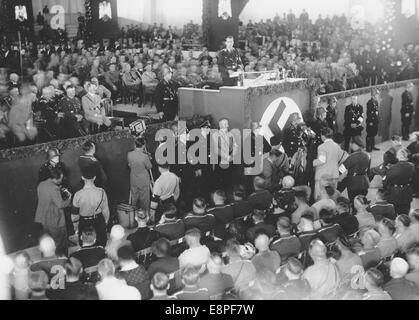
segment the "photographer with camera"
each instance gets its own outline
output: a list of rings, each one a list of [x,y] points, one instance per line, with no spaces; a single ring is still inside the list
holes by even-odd
[[[71,205],[71,193],[66,189],[60,187],[64,176],[62,171],[58,168],[52,168],[48,179],[39,183],[37,190],[38,196],[38,204],[35,217],[35,222],[42,224],[44,231],[50,234],[56,244],[57,252],[64,254],[67,254],[68,245],[67,240],[67,233],[64,210]]]

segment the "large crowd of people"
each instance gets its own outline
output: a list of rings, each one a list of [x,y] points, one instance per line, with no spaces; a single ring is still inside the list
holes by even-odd
[[[83,154],[78,160],[82,186],[68,186],[68,170],[57,149],[48,149],[48,160],[39,172],[38,198],[35,219],[43,228],[44,233],[39,242],[40,259],[35,261],[25,252],[13,256],[0,270],[0,285],[5,284],[11,298],[18,300],[107,300],[120,299],[143,300],[286,300],[307,299],[419,300],[419,209],[410,207],[419,190],[419,133],[409,136],[413,113],[412,85],[407,85],[402,104],[403,137],[393,136],[393,147],[384,153],[383,164],[372,169],[370,153],[374,150],[378,124],[376,91],[372,93],[365,115],[355,96],[345,111],[345,128],[337,128],[335,102],[330,100],[328,106],[318,106],[314,121],[305,125],[296,115],[282,134],[264,142],[263,172],[256,176],[246,176],[243,166],[231,164],[235,154],[240,151],[226,119],[219,120],[217,134],[213,136],[208,123],[200,127],[203,141],[219,140],[227,146],[218,150],[216,156],[231,165],[202,163],[181,165],[155,164],[141,137],[135,140],[135,149],[126,156],[130,175],[131,213],[135,219],[135,229],[123,228],[124,221],[118,221],[108,199],[109,181],[96,152],[96,145],[89,141],[83,145]],[[3,44],[0,54],[0,65],[9,69],[0,71],[0,94],[5,95],[0,110],[0,138],[5,148],[17,143],[9,137],[17,137],[20,143],[34,139],[40,127],[50,139],[63,139],[114,128],[108,107],[122,100],[138,101],[139,105],[155,104],[161,121],[174,120],[178,114],[176,90],[179,86],[216,87],[223,83],[217,60],[205,48],[198,58],[194,58],[192,49],[185,58],[181,49],[185,42],[160,26],[144,37],[141,26],[121,30],[121,41],[86,44],[83,40],[24,44],[23,75],[19,78],[19,56],[13,43]],[[409,46],[396,53],[393,49],[378,52],[369,28],[360,33],[350,30],[346,18],[318,19],[313,25],[305,14],[297,20],[291,12],[287,17],[243,26],[240,40],[246,40],[241,56],[246,71],[280,69],[291,70],[294,76],[322,78],[323,85],[319,94],[417,77],[419,47]],[[371,204],[366,198],[372,178],[382,177],[382,186]],[[194,42],[200,40],[195,26],[191,23],[184,30]],[[252,139],[263,139],[259,123],[252,123]],[[187,143],[175,124],[172,128],[177,145]],[[368,136],[365,144],[361,137],[365,123]],[[407,148],[403,148],[402,139],[412,141]]]
[[[45,233],[39,241],[40,258],[33,262],[26,252],[13,256],[13,264],[6,264],[11,298],[19,300],[31,299],[84,300],[107,299],[158,300],[279,300],[310,299],[419,300],[419,284],[418,280],[419,210],[411,207],[417,174],[418,138],[406,149],[402,147],[401,137],[393,137],[394,145],[384,156],[384,165],[370,169],[369,156],[364,150],[364,143],[358,136],[351,141],[349,155],[334,139],[333,130],[323,127],[317,158],[313,160],[316,181],[314,185],[298,184],[294,175],[292,153],[287,154],[277,137],[272,137],[269,155],[264,161],[262,173],[257,176],[243,176],[237,166],[210,165],[206,164],[170,166],[164,163],[158,166],[159,175],[150,192],[152,160],[144,148],[144,138],[137,138],[135,150],[126,155],[131,172],[130,180],[135,228],[122,228],[123,220],[116,224],[107,196],[109,182],[99,160],[95,157],[96,147],[89,141],[83,146],[84,154],[78,161],[84,187],[75,192],[69,191],[66,165],[61,161],[59,151],[52,149],[48,152],[48,160],[39,172],[38,201],[35,220],[42,225]],[[383,184],[372,203],[366,198],[371,178],[382,175]],[[219,136],[229,136],[228,122],[221,120]],[[71,228],[76,237],[72,246],[67,246]],[[347,189],[348,198],[342,194]]]
[[[90,132],[92,128],[88,122],[109,128],[109,100],[116,102],[138,102],[141,107],[148,102],[155,105],[161,118],[172,121],[175,110],[168,117],[164,117],[166,94],[172,102],[170,109],[176,109],[178,87],[217,88],[224,84],[219,57],[212,55],[203,45],[199,26],[191,22],[181,31],[156,25],[148,27],[132,25],[121,29],[120,38],[113,42],[105,40],[101,43],[88,43],[81,38],[69,39],[63,30],[45,30],[36,38],[25,38],[20,49],[18,42],[10,40],[0,43],[0,138],[3,148],[33,141],[42,142],[47,140],[73,137]],[[321,79],[321,86],[317,94],[323,94],[418,77],[419,46],[409,43],[403,48],[381,48],[377,41],[378,37],[376,28],[369,26],[360,31],[352,29],[346,17],[319,18],[313,23],[305,14],[298,19],[290,12],[282,19],[278,16],[273,19],[256,23],[250,22],[241,28],[239,41],[243,48],[239,50],[245,71],[283,70],[290,76]],[[194,55],[194,50],[201,47],[199,56]],[[62,121],[66,123],[65,130],[59,125]],[[84,96],[93,98],[82,101]],[[189,49],[185,55],[183,49]]]

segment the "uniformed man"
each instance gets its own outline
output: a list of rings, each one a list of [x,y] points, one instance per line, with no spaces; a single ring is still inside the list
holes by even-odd
[[[322,130],[330,126],[327,120],[327,110],[322,107],[320,107],[316,109],[316,119],[311,123],[310,127],[316,135],[315,139],[314,140],[313,148],[317,153],[317,148],[323,143],[322,138]],[[318,155],[316,154],[315,153],[314,158]]]
[[[390,149],[385,152],[383,156],[383,163],[379,166],[371,169],[370,174],[369,176],[371,181],[376,175],[378,175],[384,177],[387,171],[390,167],[398,162],[397,156],[397,152],[401,149],[403,148],[402,143],[402,138],[399,136],[394,135],[391,139],[391,141],[393,145]]]
[[[34,105],[34,114],[36,120],[46,120],[46,128],[49,134],[54,135],[57,133],[57,127],[55,121],[57,117],[57,105],[53,98],[54,94],[53,93],[53,87],[46,87],[42,89],[42,95],[38,101]]]
[[[175,204],[169,204],[164,206],[162,218],[160,220],[159,224],[154,227],[154,230],[160,234],[160,237],[163,237],[169,240],[177,240],[183,237],[185,234],[186,229],[183,220],[177,218],[177,210]]]
[[[82,173],[82,178],[84,182],[84,187],[74,195],[73,202],[73,207],[77,209],[80,216],[79,225],[79,240],[81,246],[81,237],[83,230],[89,227],[93,227],[95,229],[97,237],[96,241],[96,245],[105,247],[107,242],[107,235],[106,226],[110,217],[110,213],[108,203],[108,199],[105,191],[101,188],[95,187],[96,171],[93,166],[83,168]]]
[[[101,164],[95,156],[96,151],[96,147],[94,143],[89,141],[83,145],[83,149],[84,155],[80,156],[78,162],[79,167],[81,172],[87,167],[94,167],[96,171],[95,178],[96,176],[95,183],[98,187],[106,189],[107,185],[107,176]]]
[[[290,218],[285,216],[280,216],[276,223],[277,229],[277,233],[273,238],[270,245],[270,249],[276,251],[280,255],[282,263],[286,263],[288,259],[293,256],[297,256],[301,251],[301,244],[299,238],[295,235],[292,234],[292,230],[293,226]]]
[[[168,68],[163,69],[163,80],[159,82],[156,88],[155,95],[155,101],[156,107],[160,117],[164,121],[174,121],[178,113],[179,104],[178,97],[178,86],[176,82],[172,81],[172,71]]]
[[[413,83],[409,83],[407,87],[407,88],[402,95],[401,119],[402,123],[402,137],[404,141],[408,141],[409,140],[409,136],[410,128],[414,114],[413,98],[412,91],[414,86]]]
[[[74,86],[71,85],[66,88],[66,96],[62,98],[57,107],[58,116],[61,120],[59,126],[60,132],[59,134],[62,139],[74,138],[75,137],[82,136],[87,134],[87,125],[82,114],[82,106],[80,100],[76,96],[76,91]]]
[[[135,141],[136,147],[134,151],[129,152],[127,157],[128,159],[128,165],[130,168],[130,180],[131,200],[131,204],[136,207],[141,208],[147,212],[150,206],[150,182],[151,184],[150,170],[152,169],[152,165],[150,159],[150,155],[145,152],[145,143],[144,139],[140,138]]]
[[[408,149],[402,149],[397,152],[397,158],[399,162],[388,169],[383,179],[383,185],[388,195],[388,202],[393,204],[397,215],[405,214],[409,214],[413,193],[411,184],[415,174],[415,168],[412,163],[408,162],[409,154]]]
[[[369,155],[362,149],[365,147],[361,137],[357,136],[353,140],[351,146],[353,153],[344,161],[343,165],[339,169],[343,176],[341,176],[341,183],[339,183],[338,190],[342,192],[347,189],[349,198],[352,204],[356,196],[361,195],[365,196],[368,194],[369,184],[368,174],[370,167],[371,159]]]
[[[163,164],[159,166],[160,176],[155,182],[153,189],[151,202],[150,209],[150,221],[152,222],[159,221],[162,213],[163,205],[170,203],[175,204],[179,198],[180,193],[179,184],[179,178],[174,174],[170,170],[170,166],[167,164]]]
[[[364,129],[362,125],[364,121],[363,108],[358,102],[358,96],[352,96],[351,100],[352,100],[351,104],[347,106],[345,110],[344,123],[344,127],[345,145],[344,147],[346,151],[350,151],[349,150],[351,139],[353,139],[357,136],[361,136]]]
[[[193,202],[192,212],[187,213],[183,219],[187,230],[193,228],[197,228],[204,234],[208,232],[213,230],[215,225],[215,217],[211,214],[207,214],[207,204],[204,198],[196,198]]]
[[[42,166],[39,170],[38,177],[39,175],[39,182],[45,181],[46,180],[50,178],[50,172],[53,168],[57,168],[61,170],[63,173],[64,177],[62,183],[63,186],[68,186],[68,181],[65,181],[68,179],[67,175],[67,171],[64,163],[60,161],[60,154],[59,150],[55,148],[50,148],[52,149],[48,149],[47,154],[48,161],[42,165]]]
[[[299,148],[303,146],[302,136],[302,132],[299,127],[298,124],[300,120],[298,114],[293,114],[292,117],[290,125],[285,128],[284,127],[284,132],[283,147],[286,153],[289,158],[292,158]]]
[[[237,49],[234,48],[234,37],[228,36],[226,39],[226,48],[222,50],[218,53],[218,62],[219,70],[221,74],[224,86],[236,86],[238,82],[238,76],[237,72],[241,72],[245,69],[241,59],[240,55]]]
[[[329,128],[331,128],[335,135],[338,131],[337,124],[337,109],[336,111],[337,103],[337,98],[335,97],[331,97],[333,98],[328,99],[328,105],[326,110],[327,112],[326,116],[326,120],[328,124]]]
[[[378,134],[379,118],[379,90],[372,90],[371,94],[371,98],[367,104],[367,114],[366,121],[367,129],[366,148],[367,152],[377,151],[381,150],[375,147],[375,138]]]
[[[414,196],[416,199],[419,195],[419,132],[416,132],[411,135],[414,140],[407,148],[409,150],[410,154],[409,160],[415,165],[416,171],[415,177],[412,186],[414,190],[415,195]]]

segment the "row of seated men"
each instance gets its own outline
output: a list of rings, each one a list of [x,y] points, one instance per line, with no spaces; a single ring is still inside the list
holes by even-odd
[[[127,241],[137,253],[138,261],[146,268],[172,274],[192,262],[198,265],[204,263],[200,259],[202,251],[217,252],[221,254],[225,253],[226,240],[233,238],[241,244],[250,243],[251,247],[260,235],[264,234],[270,240],[269,249],[277,253],[282,266],[291,258],[299,258],[305,268],[312,263],[307,253],[313,240],[319,238],[330,247],[342,236],[350,237],[358,251],[359,256],[365,269],[376,266],[396,254],[399,248],[396,240],[389,242],[386,236],[392,237],[395,231],[394,223],[395,211],[381,201],[377,205],[371,206],[372,222],[365,223],[362,200],[356,199],[357,215],[351,215],[351,205],[347,199],[340,197],[336,200],[336,210],[326,209],[327,201],[316,203],[311,208],[306,204],[309,197],[306,188],[284,189],[274,195],[261,187],[264,183],[263,179],[256,178],[255,183],[256,192],[245,199],[243,188],[239,186],[234,189],[234,204],[225,204],[226,197],[223,191],[216,191],[213,198],[216,207],[207,209],[203,199],[194,199],[193,212],[182,218],[177,217],[176,207],[169,205],[164,208],[160,223],[153,227],[147,225],[147,215],[140,210],[135,217],[139,228],[127,237]],[[92,268],[99,262],[105,253],[117,260],[117,254],[112,254],[109,248],[96,247],[90,237],[78,252],[72,255],[82,261],[84,269]],[[147,279],[137,285],[143,297],[149,297]],[[181,287],[180,279],[174,276],[171,294]],[[163,254],[155,246],[164,242],[166,247]],[[197,252],[184,254],[190,250],[198,240]],[[89,232],[83,231],[82,239],[88,237]],[[300,211],[301,215],[295,213]]]
[[[41,122],[45,122],[45,128],[52,137],[57,137],[61,139],[71,138],[85,135],[101,129],[105,130],[111,128],[112,123],[109,117],[109,106],[102,97],[104,88],[98,84],[97,80],[92,82],[86,82],[84,91],[77,88],[69,83],[64,85],[63,89],[65,93],[57,94],[56,90],[52,87],[45,87],[42,91],[42,95],[39,100],[35,102],[33,107],[36,121]]]

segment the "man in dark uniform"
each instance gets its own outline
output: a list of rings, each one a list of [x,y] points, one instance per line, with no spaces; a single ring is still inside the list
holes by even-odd
[[[157,111],[163,121],[174,121],[178,113],[178,109],[179,105],[178,98],[178,86],[176,82],[172,81],[172,71],[167,68],[163,70],[163,80],[159,82],[156,88],[155,95],[155,100]]]
[[[193,228],[197,228],[203,233],[207,232],[212,231],[215,225],[215,218],[212,214],[208,214],[206,209],[207,205],[203,198],[196,198],[193,202],[193,208],[192,212],[188,213],[183,219],[187,230]]]
[[[239,52],[234,47],[234,37],[230,36],[226,38],[226,48],[220,51],[218,55],[218,62],[219,70],[221,74],[224,86],[236,86],[238,81],[238,76],[236,76],[236,72],[244,70],[244,68]]]
[[[66,89],[67,95],[61,99],[57,106],[58,116],[61,120],[59,126],[60,132],[59,134],[62,139],[74,138],[74,137],[86,135],[87,122],[84,119],[82,113],[82,108],[80,100],[76,96],[75,86],[70,85]]]
[[[352,96],[352,103],[346,107],[345,111],[344,122],[344,127],[345,145],[344,147],[346,151],[349,151],[350,141],[357,136],[361,136],[363,129],[362,125],[364,121],[363,111],[363,107],[358,104],[358,96]]]
[[[57,105],[54,99],[54,95],[52,87],[46,87],[42,89],[42,95],[40,99],[34,104],[34,113],[37,120],[45,121],[46,127],[46,131],[47,129],[49,135],[54,136],[56,135],[57,127],[55,121],[57,117]]]
[[[364,146],[361,137],[357,136],[352,141],[352,153],[343,164],[340,171],[346,176],[340,184],[339,182],[338,190],[342,192],[347,189],[349,198],[352,204],[355,197],[359,195],[364,195],[365,197],[368,193],[369,185],[368,173],[370,168],[371,159],[369,155],[363,150]]]
[[[379,104],[379,94],[378,90],[373,90],[371,93],[371,98],[367,104],[367,121],[366,119],[367,129],[366,147],[367,152],[378,151],[380,150],[375,147],[375,138],[378,133],[379,117],[379,110],[378,112]]]
[[[409,140],[409,136],[410,128],[414,114],[413,97],[412,92],[414,85],[410,82],[407,87],[407,88],[402,95],[401,119],[402,121],[402,136],[404,141],[408,141]]]
[[[415,194],[414,196],[415,198],[419,198],[419,132],[417,132],[413,134],[415,140],[406,148],[410,151],[410,156],[409,158],[410,162],[414,164],[416,169],[416,172],[415,177],[413,180],[412,186]]]
[[[63,173],[64,177],[61,185],[67,187],[68,187],[68,174],[64,163],[60,161],[60,154],[59,150],[55,148],[50,148],[52,149],[48,149],[47,154],[48,161],[42,165],[42,166],[39,170],[39,182],[41,182],[46,180],[50,178],[50,171],[54,168],[56,168],[60,169]]]
[[[328,124],[329,128],[331,128],[335,135],[338,131],[337,124],[337,113],[336,109],[337,103],[337,98],[335,97],[331,97],[333,98],[328,99],[328,105],[326,110],[327,112],[326,116],[326,120]]]
[[[302,146],[302,132],[298,125],[299,119],[300,118],[296,115],[291,116],[293,117],[289,126],[285,128],[284,127],[284,132],[283,147],[286,153],[289,158],[292,158],[294,155],[298,150],[298,148]]]
[[[388,202],[394,205],[395,209],[397,215],[405,214],[409,214],[413,193],[411,184],[415,175],[415,168],[413,164],[408,161],[409,153],[407,149],[402,149],[397,152],[398,163],[390,167],[383,179],[383,185],[388,195]]]
[[[83,172],[85,168],[91,166],[95,168],[96,176],[95,185],[100,188],[106,189],[107,183],[107,176],[101,164],[95,156],[96,151],[96,147],[94,143],[89,141],[83,145],[83,149],[84,155],[80,156],[78,162],[79,167],[81,172]]]
[[[177,240],[183,237],[185,234],[186,229],[183,220],[177,218],[177,210],[174,204],[168,203],[170,204],[165,205],[163,210],[163,214],[161,219],[158,224],[153,229],[158,232],[160,236],[168,239],[169,240]]]

